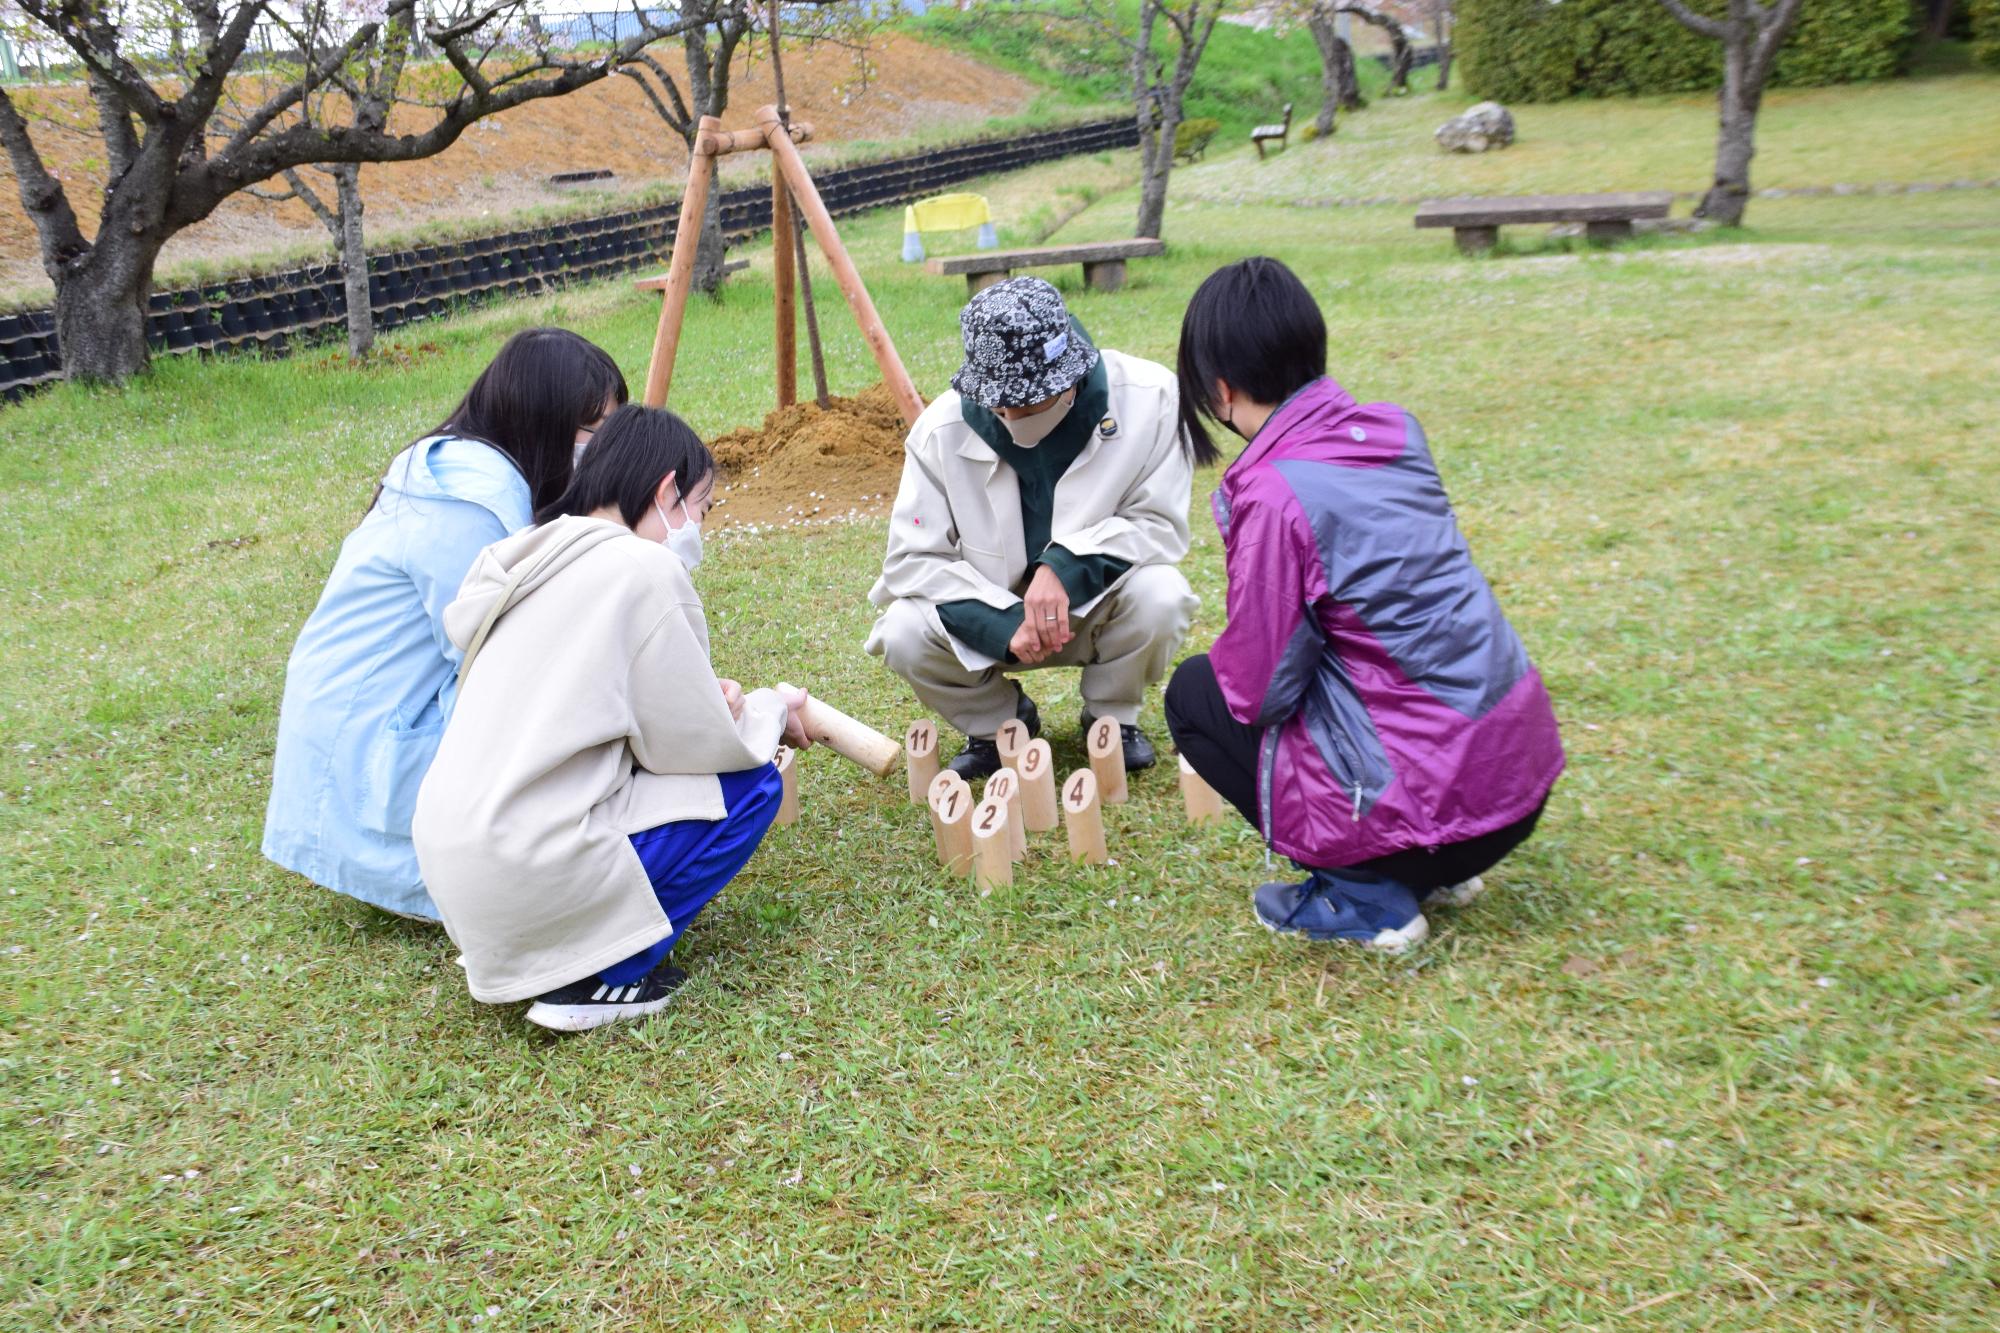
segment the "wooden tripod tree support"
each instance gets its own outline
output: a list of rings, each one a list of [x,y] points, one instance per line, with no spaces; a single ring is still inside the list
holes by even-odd
[[[757,129],[725,131],[717,117],[702,117],[691,157],[688,186],[684,195],[643,400],[647,406],[662,407],[666,402],[692,280],[698,234],[719,157],[736,152],[767,150],[772,154],[774,181],[806,222],[827,261],[907,425],[913,425],[924,406],[806,168],[796,144],[812,138],[812,126],[798,121],[786,126],[774,105],[756,111]],[[773,243],[778,283],[776,313],[778,396],[781,407],[795,400],[796,354],[791,322],[794,263],[792,230],[787,217],[774,217]]]

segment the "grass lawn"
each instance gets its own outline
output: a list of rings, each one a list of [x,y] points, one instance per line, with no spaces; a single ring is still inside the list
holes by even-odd
[[[1264,168],[1239,153],[1180,177],[1171,253],[1107,298],[1058,275],[1102,343],[1168,361],[1187,294],[1213,266],[1251,252],[1284,255],[1325,302],[1336,376],[1423,417],[1474,550],[1551,684],[1572,759],[1540,834],[1413,958],[1369,960],[1268,937],[1247,911],[1263,856],[1247,829],[1187,830],[1167,770],[1145,774],[1108,820],[1116,866],[1077,872],[1045,840],[1015,886],[983,900],[935,872],[928,828],[889,781],[810,755],[802,823],[779,831],[683,946],[693,979],[669,1013],[639,1028],[561,1041],[467,998],[444,936],[345,902],[266,865],[256,853],[285,655],[385,459],[447,408],[506,332],[534,321],[571,324],[642,376],[656,302],[616,283],[404,331],[400,360],[357,374],[329,360],[171,362],[123,393],[63,387],[0,413],[0,967],[0,1203],[11,1260],[0,1273],[0,1328],[847,1328],[1979,1328],[1993,1324],[2000,1194],[1996,718],[2000,194],[1757,201],[1743,234],[1464,260],[1400,209],[1314,209],[1281,201],[1358,193],[1333,155],[1296,150]],[[717,541],[701,575],[722,668],[750,683],[797,677],[889,728],[916,715],[909,693],[859,651],[883,529],[877,521]],[[674,401],[706,433],[751,420],[767,405],[768,275],[760,267],[691,313]],[[843,225],[920,388],[938,392],[954,364],[959,285],[895,263],[901,217],[891,209]],[[1812,93],[1833,115],[1906,117],[1836,179],[1931,175],[1932,89],[1917,85]],[[1610,113],[1597,105],[1525,113],[1523,148],[1475,164],[1512,189],[1553,182],[1531,144]],[[1188,572],[1205,599],[1190,652],[1222,627],[1219,544],[1200,513]],[[1631,103],[1628,174],[1574,186],[1662,183],[1668,142]],[[1066,768],[1078,762],[1074,676],[1031,677]],[[1348,118],[1337,150],[1450,109],[1411,100]],[[1133,203],[1116,185],[1061,235],[1117,235]],[[872,379],[859,338],[831,312],[836,388]],[[1421,143],[1379,164],[1414,180],[1444,169]],[[990,185],[1025,213],[1063,178]],[[1992,106],[1992,79],[1955,85]]]
[[[1234,202],[1307,203],[1337,199],[1664,189],[1697,192],[1707,187],[1714,167],[1716,115],[1713,95],[1677,95],[1513,106],[1518,142],[1502,153],[1450,154],[1437,150],[1429,136],[1443,121],[1476,100],[1456,89],[1451,94],[1374,100],[1364,111],[1340,116],[1333,138],[1294,146],[1253,172],[1232,161],[1213,161],[1186,169],[1173,186],[1179,198]],[[1752,188],[1929,183],[2000,177],[2000,80],[1987,73],[1942,72],[1867,85],[1770,91],[1759,116]]]

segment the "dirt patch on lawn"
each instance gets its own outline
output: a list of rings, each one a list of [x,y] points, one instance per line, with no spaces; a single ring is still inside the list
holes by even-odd
[[[824,522],[881,513],[895,493],[902,465],[906,427],[890,390],[880,383],[853,397],[833,396],[824,410],[811,400],[770,412],[760,428],[741,427],[709,442],[722,474],[713,515],[718,526],[785,526],[802,522]]]

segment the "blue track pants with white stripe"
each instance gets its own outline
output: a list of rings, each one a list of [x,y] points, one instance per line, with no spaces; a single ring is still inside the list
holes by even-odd
[[[695,918],[748,861],[775,819],[781,797],[781,782],[774,764],[756,769],[720,775],[727,815],[719,821],[680,821],[633,834],[630,839],[650,877],[659,902],[673,927],[672,934],[637,954],[598,973],[600,981],[613,985],[626,985],[641,979],[666,957]]]

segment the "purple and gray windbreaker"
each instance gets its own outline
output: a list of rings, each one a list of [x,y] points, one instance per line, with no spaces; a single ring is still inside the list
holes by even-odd
[[[1338,867],[1405,850],[1462,842],[1521,820],[1544,800],[1565,764],[1556,721],[1545,687],[1467,549],[1417,420],[1395,404],[1360,405],[1335,381],[1323,378],[1301,389],[1272,416],[1225,474],[1212,503],[1225,548],[1228,624],[1209,654],[1226,703],[1240,722],[1265,728],[1257,773],[1262,832],[1273,849],[1307,866]]]

